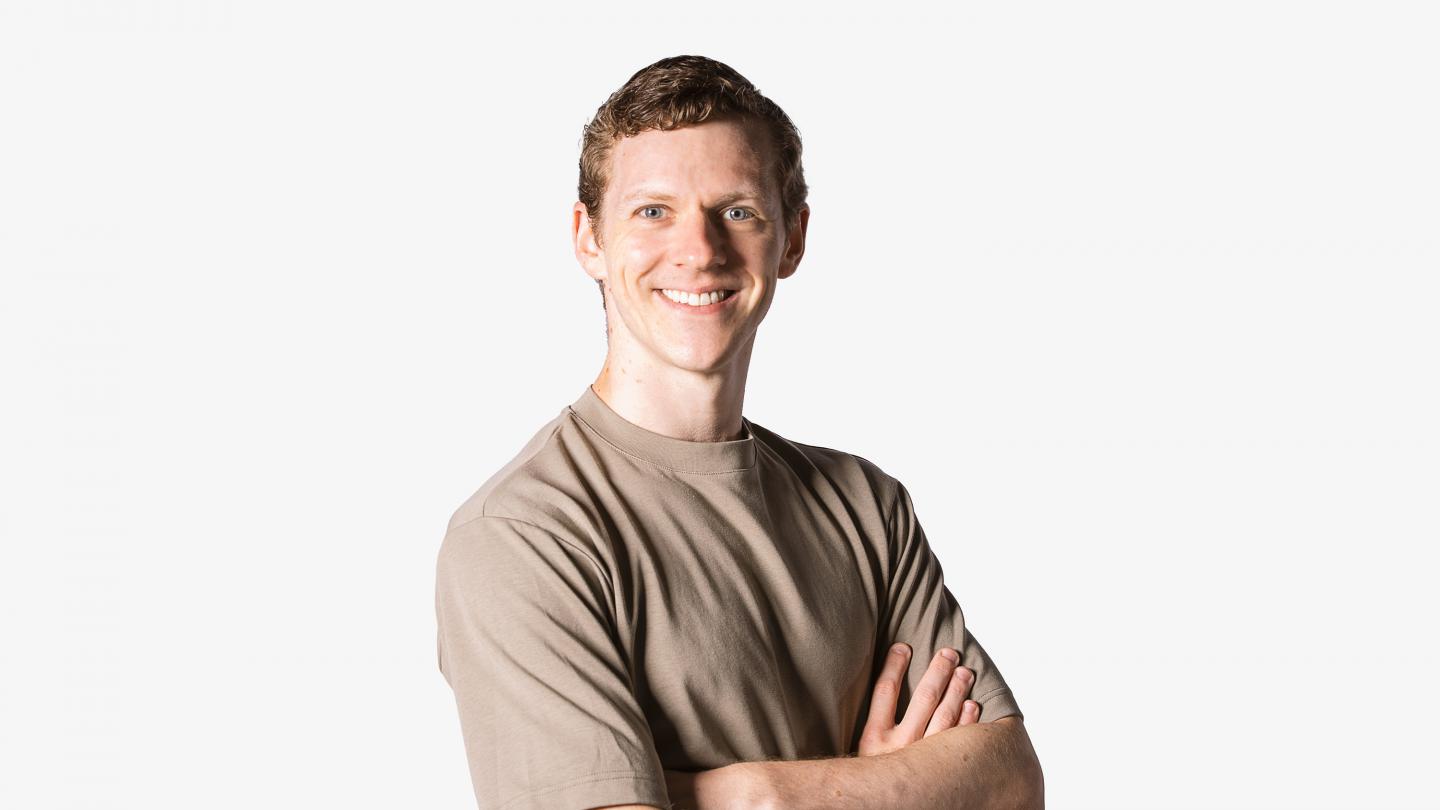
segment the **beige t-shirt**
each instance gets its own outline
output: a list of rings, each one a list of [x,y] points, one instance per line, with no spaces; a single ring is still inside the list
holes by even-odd
[[[1001,674],[968,630],[902,485],[865,458],[790,441],[748,420],[741,440],[696,443],[655,434],[621,418],[588,385],[579,399],[542,428],[516,456],[455,511],[438,555],[436,599],[440,669],[456,696],[475,794],[482,808],[582,808],[625,803],[668,804],[663,770],[706,770],[742,761],[842,756],[857,750],[874,683],[891,642],[906,641],[915,651],[900,700],[900,716],[938,648],[954,646],[977,679],[971,691],[986,721],[1021,713]]]

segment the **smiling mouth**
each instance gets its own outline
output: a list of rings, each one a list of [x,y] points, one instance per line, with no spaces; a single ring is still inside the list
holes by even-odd
[[[703,308],[725,301],[734,296],[735,290],[720,290],[704,293],[688,293],[683,291],[667,289],[659,289],[658,292],[668,299],[677,304],[695,308]]]

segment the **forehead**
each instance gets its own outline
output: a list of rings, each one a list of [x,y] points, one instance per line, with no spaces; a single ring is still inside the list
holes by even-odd
[[[720,194],[749,189],[762,196],[774,195],[778,183],[772,167],[770,144],[766,133],[753,122],[718,120],[666,131],[650,130],[619,140],[611,150],[607,197],[619,200],[643,190],[679,195],[689,192]]]

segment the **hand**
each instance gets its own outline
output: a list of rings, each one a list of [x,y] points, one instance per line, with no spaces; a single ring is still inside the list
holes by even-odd
[[[887,656],[882,671],[875,684],[868,718],[859,743],[858,756],[873,756],[892,752],[923,738],[955,726],[977,723],[980,713],[979,703],[966,699],[974,680],[973,672],[950,661],[943,654],[949,647],[938,652],[913,694],[903,720],[897,725],[895,721],[901,680],[907,671],[911,655],[909,646],[902,643],[894,646]]]

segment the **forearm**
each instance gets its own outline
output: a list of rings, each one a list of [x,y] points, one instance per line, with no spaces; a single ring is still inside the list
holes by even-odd
[[[1003,718],[999,721],[951,727],[890,753],[878,756],[746,763],[750,778],[760,782],[773,807],[797,810],[898,807],[943,810],[958,808],[1012,808],[1026,810],[1043,807],[1043,779],[1038,761],[1022,724],[1015,718]]]

